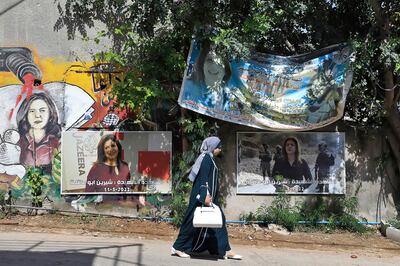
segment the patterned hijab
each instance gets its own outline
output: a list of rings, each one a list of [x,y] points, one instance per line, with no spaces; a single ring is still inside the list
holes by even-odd
[[[200,154],[193,165],[190,173],[188,177],[190,181],[194,182],[195,179],[200,169],[200,167],[205,155],[208,154],[212,157],[213,157],[213,152],[219,145],[221,141],[218,137],[209,137],[205,139],[202,143],[200,150]]]

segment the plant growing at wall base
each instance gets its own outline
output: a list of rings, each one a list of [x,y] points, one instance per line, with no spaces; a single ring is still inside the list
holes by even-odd
[[[7,216],[6,210],[7,206],[6,205],[5,194],[4,192],[0,192],[0,219],[2,219]]]
[[[400,229],[400,219],[398,218],[392,218],[390,219],[389,219],[387,223],[391,226],[396,228],[399,229]]]
[[[34,167],[30,167],[27,171],[26,176],[26,185],[30,188],[32,199],[32,206],[35,207],[42,207],[43,200],[42,193],[42,187],[44,184],[43,177],[43,173],[42,169]]]
[[[335,214],[335,213],[331,215],[330,219],[335,221],[334,227],[339,229],[343,229],[351,232],[363,234],[369,231],[367,227],[359,223],[359,219],[356,217],[358,212],[358,201],[357,197],[351,196],[353,197],[344,197],[338,198],[338,208],[339,212]],[[365,221],[365,218],[361,218],[362,221]],[[332,223],[329,224],[332,225]]]
[[[257,219],[266,223],[273,223],[281,225],[288,229],[288,230],[293,232],[298,222],[300,217],[297,206],[292,207],[290,204],[290,197],[283,192],[279,192],[272,202],[270,206],[263,204],[256,210],[256,214],[255,216]]]
[[[314,199],[301,204],[299,207],[300,220],[304,222],[302,229],[308,228],[325,230],[329,232],[339,229],[359,233],[365,233],[368,231],[366,226],[359,223],[359,219],[356,217],[358,212],[358,201],[356,197],[327,197],[318,196]],[[327,224],[321,224],[320,221],[325,221]]]
[[[12,196],[11,190],[7,191],[9,192],[0,192],[0,219],[4,218],[13,213],[15,210],[11,205],[15,204],[14,203],[13,201],[15,200]]]
[[[258,207],[255,213],[242,214],[240,219],[247,221],[261,221],[265,223],[275,223],[286,227],[289,231],[309,229],[323,229],[330,231],[339,229],[362,234],[370,231],[366,226],[360,223],[357,217],[358,207],[358,201],[356,197],[337,197],[333,198],[317,197],[316,201],[312,204],[310,202],[302,203],[297,203],[292,206],[290,203],[290,196],[281,191],[274,199],[270,205],[265,203]],[[325,221],[327,224],[321,224],[320,221]],[[361,220],[366,221],[362,217]],[[301,221],[301,225],[298,223]]]
[[[271,206],[268,207],[265,217],[266,221],[272,221],[277,224],[279,224],[285,227],[290,231],[294,231],[294,230],[299,220],[300,216],[298,212],[297,206],[292,207],[290,204],[290,197],[286,194],[284,192],[280,192],[273,200]]]

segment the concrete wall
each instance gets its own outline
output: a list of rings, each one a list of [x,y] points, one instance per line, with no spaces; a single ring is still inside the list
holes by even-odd
[[[82,42],[80,35],[74,40],[67,40],[67,32],[65,28],[57,32],[52,30],[59,15],[57,8],[53,0],[4,0],[0,2],[0,47],[8,46],[13,47],[20,46],[29,47],[36,50],[39,57],[47,57],[58,58],[66,62],[81,61],[90,61],[95,53],[106,48],[104,42],[97,45]],[[88,31],[89,37],[94,37],[96,33],[96,28]]]
[[[53,27],[58,17],[58,11],[53,0],[2,0],[0,4],[0,47],[26,47],[33,52],[35,62],[43,67],[45,74],[44,78],[45,82],[65,80],[65,76],[62,71],[67,71],[69,67],[78,63],[82,65],[91,64],[93,54],[106,49],[107,43],[96,44],[83,42],[78,36],[75,40],[67,40],[67,33],[65,29],[55,32]],[[346,162],[347,178],[346,187],[347,195],[356,195],[360,204],[360,215],[372,221],[394,217],[397,213],[395,205],[399,203],[399,177],[392,173],[390,178],[378,170],[378,163],[385,146],[382,140],[380,132],[371,130],[366,134],[349,125],[340,123],[320,130],[329,132],[338,131],[346,133]],[[256,210],[261,204],[272,202],[274,196],[260,195],[236,195],[236,131],[256,131],[254,129],[229,123],[223,123],[221,135],[224,142],[225,149],[223,164],[225,175],[221,181],[226,202],[225,212],[228,219],[238,219],[239,215],[245,213]],[[10,84],[17,84],[21,82],[14,77],[0,73],[0,87]],[[314,196],[292,196],[292,202],[310,200]],[[90,92],[90,80],[85,83],[77,85]],[[128,209],[120,209],[115,212],[129,215],[134,214]],[[94,37],[97,29],[100,29],[100,24],[88,32],[89,36]],[[59,69],[56,75],[53,69]],[[81,78],[71,79],[69,80],[75,81]],[[91,92],[92,97],[95,98],[95,94]]]
[[[64,209],[133,215],[137,208],[139,196],[106,196],[100,199],[93,196],[82,197],[78,195],[61,197],[60,193],[61,173],[61,149],[60,132],[51,136],[52,146],[43,144],[49,151],[46,155],[46,160],[28,159],[31,153],[33,158],[38,150],[29,148],[29,132],[22,132],[17,116],[25,102],[29,105],[30,94],[45,94],[54,105],[54,113],[58,116],[53,127],[60,126],[64,130],[99,127],[100,122],[111,109],[114,100],[110,95],[111,86],[122,72],[111,66],[93,61],[93,55],[107,48],[103,43],[97,44],[90,42],[83,42],[79,36],[74,40],[68,40],[65,28],[56,33],[53,28],[59,15],[56,5],[53,0],[6,0],[0,2],[0,144],[2,148],[0,156],[0,193],[6,193],[11,189],[13,197],[17,199],[19,204],[30,205],[31,197],[30,189],[26,181],[26,174],[30,166],[39,166],[45,170],[44,184],[42,193],[47,199],[44,206]],[[115,110],[114,111],[122,120],[126,115],[125,110]],[[97,26],[88,32],[89,37],[94,37],[98,29]],[[31,76],[42,81],[40,86],[35,85]],[[103,202],[95,208],[94,200]],[[33,147],[42,145],[43,138],[38,142]],[[45,126],[48,130],[51,127],[47,121]],[[86,206],[91,203],[91,207]]]
[[[392,174],[391,176],[387,175],[386,170],[380,172],[379,164],[384,156],[383,161],[388,170],[391,167],[389,158],[385,157],[384,153],[388,152],[384,137],[382,133],[383,129],[374,130],[370,128],[368,131],[358,130],[349,123],[339,122],[313,132],[345,132],[346,142],[346,151],[345,155],[346,167],[346,196],[357,196],[359,203],[359,215],[371,221],[379,221],[382,219],[397,217],[398,211],[400,192],[400,183],[399,176]],[[222,180],[225,189],[223,190],[227,205],[226,204],[225,212],[228,219],[236,219],[242,214],[252,212],[254,213],[260,205],[265,204],[269,205],[273,201],[274,195],[236,195],[236,159],[237,153],[236,136],[236,132],[251,131],[258,131],[248,127],[234,125],[229,123],[224,123],[222,127],[222,136],[225,148],[223,162],[225,175]],[[312,202],[317,197],[313,195],[302,195],[300,196],[291,196],[291,203],[302,202]],[[324,197],[336,197],[339,195],[325,195]]]

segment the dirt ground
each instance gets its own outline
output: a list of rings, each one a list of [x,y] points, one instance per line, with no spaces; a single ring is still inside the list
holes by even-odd
[[[173,242],[178,233],[178,229],[169,223],[148,221],[133,219],[109,217],[96,217],[77,215],[46,214],[44,215],[31,216],[25,215],[15,215],[0,219],[0,231],[15,231],[57,233],[64,234],[102,236],[110,236],[126,238],[160,239]],[[251,245],[263,247],[280,247],[327,251],[350,251],[360,255],[366,254],[378,257],[387,255],[392,256],[400,254],[400,243],[395,242],[388,239],[381,235],[378,230],[364,235],[353,234],[346,232],[334,232],[330,233],[318,232],[312,232],[278,233],[270,230],[266,227],[261,227],[257,225],[234,225],[228,224],[228,231],[231,244],[246,245]]]

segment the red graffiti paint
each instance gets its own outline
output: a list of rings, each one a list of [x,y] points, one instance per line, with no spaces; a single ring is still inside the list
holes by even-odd
[[[22,99],[22,97],[25,93],[27,95],[26,98],[29,99],[32,94],[34,88],[36,89],[43,90],[43,85],[41,84],[37,86],[34,86],[34,83],[37,78],[31,73],[28,73],[22,77],[24,83],[18,96],[17,97],[16,102],[14,108],[12,108],[9,115],[8,120],[11,120],[11,118],[13,115],[15,109]]]

